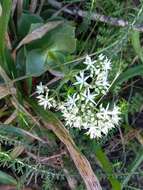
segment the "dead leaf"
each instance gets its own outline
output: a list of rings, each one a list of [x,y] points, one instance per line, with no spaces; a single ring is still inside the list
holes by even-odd
[[[49,22],[45,24],[39,28],[36,29],[23,38],[22,40],[18,45],[14,51],[15,52],[22,46],[29,43],[33,41],[41,38],[49,31],[55,28],[59,25],[63,23],[63,21],[51,21],[53,22]]]
[[[10,94],[8,87],[7,89],[6,85],[0,85],[0,99],[4,98],[5,96],[9,95],[9,92]]]
[[[46,128],[53,130],[53,131],[56,135],[66,146],[76,166],[86,185],[87,190],[102,190],[102,189],[99,182],[92,169],[90,165],[90,164],[86,158],[78,149],[75,144],[73,140],[70,136],[68,130],[64,127],[60,121],[59,122],[55,124],[49,123],[51,124],[45,123],[44,123]]]
[[[32,1],[31,0],[30,8],[30,12],[33,13],[34,13],[37,7],[38,1],[36,0]]]
[[[11,13],[13,17],[17,4],[17,1],[19,0],[13,0],[12,5],[12,11],[11,12],[13,13]]]

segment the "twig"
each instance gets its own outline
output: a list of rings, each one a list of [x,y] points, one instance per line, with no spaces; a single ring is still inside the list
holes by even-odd
[[[37,10],[36,9],[38,1],[36,0],[32,1],[31,0],[30,8],[30,12],[33,13]]]
[[[129,27],[130,25],[130,23],[128,21],[121,19],[108,16],[107,16],[97,13],[92,12],[91,14],[90,12],[90,19],[94,21],[98,21],[109,24],[115,26],[125,27]],[[48,0],[48,3],[52,6],[57,9],[60,9],[64,12],[74,16],[76,15],[82,17],[87,17],[89,16],[89,12],[88,11],[84,11],[80,9],[73,9],[73,10],[69,8],[65,7],[64,9],[62,3],[58,2],[54,0]],[[143,25],[133,25],[130,27],[134,30],[138,31],[143,32]]]
[[[63,170],[66,178],[69,186],[71,190],[75,190],[77,186],[77,181],[74,177],[70,175],[69,171],[65,168]]]
[[[44,4],[45,0],[41,0],[41,2],[38,9],[37,14],[40,15],[42,9]]]
[[[12,121],[16,119],[17,115],[17,110],[16,110],[5,120],[4,124],[8,124],[7,125],[11,123]]]

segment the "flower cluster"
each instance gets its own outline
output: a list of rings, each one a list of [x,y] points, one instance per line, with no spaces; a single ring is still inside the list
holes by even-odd
[[[53,99],[55,98],[49,97],[49,90],[46,86],[41,83],[38,85],[37,86],[36,92],[38,95],[37,97],[39,105],[43,106],[45,110],[46,109],[48,108],[49,109],[52,107],[54,107],[55,109],[56,105],[56,101]]]
[[[45,110],[47,108],[56,107],[62,114],[66,126],[72,127],[80,129],[86,130],[86,134],[90,136],[91,139],[95,138],[99,138],[108,133],[108,131],[118,125],[120,120],[120,110],[118,106],[114,105],[111,110],[109,103],[105,108],[101,103],[99,106],[99,100],[102,96],[106,94],[108,90],[110,85],[108,79],[109,71],[111,68],[111,62],[105,56],[101,54],[97,60],[92,61],[90,57],[87,55],[83,65],[86,65],[85,69],[79,72],[79,74],[73,77],[72,82],[73,80],[73,93],[67,96],[64,101],[60,102],[55,101],[53,98],[49,97],[49,89],[41,84],[37,88],[37,93],[40,95],[37,97],[39,100],[39,104],[44,106]]]

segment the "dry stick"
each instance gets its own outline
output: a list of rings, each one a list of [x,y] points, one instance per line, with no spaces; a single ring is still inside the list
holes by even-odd
[[[74,162],[76,166],[86,185],[87,190],[102,190],[102,189],[99,182],[90,165],[90,164],[84,155],[80,152],[78,150],[72,138],[70,137],[68,132],[66,128],[63,127],[62,123],[58,124],[55,124],[43,122],[45,127],[49,129],[50,128],[56,135],[66,146],[70,154],[70,155]]]
[[[90,19],[94,21],[98,21],[112,25],[116,26],[125,27],[129,27],[130,23],[128,21],[121,19],[108,16],[103,15],[98,13],[93,13],[95,12],[89,13],[88,11],[84,11],[80,9],[72,9],[65,7],[67,8],[63,8],[63,7],[62,3],[58,2],[54,0],[48,0],[48,3],[52,6],[57,9],[61,9],[64,12],[74,16],[76,15],[82,17],[88,17],[90,14]],[[134,30],[143,32],[143,25],[133,25],[132,28]]]
[[[33,13],[36,11],[38,1],[37,0],[33,0],[32,2],[31,0],[30,8],[30,12]]]
[[[45,0],[41,0],[41,2],[37,11],[37,13],[39,16],[41,12],[44,4]]]
[[[10,94],[9,89],[5,86],[7,85],[0,85],[0,99],[1,99]]]
[[[13,17],[17,4],[18,0],[13,0],[12,5],[12,9],[11,13],[12,17]]]
[[[72,175],[71,177],[69,172],[65,167],[63,170],[67,180],[69,186],[71,190],[75,190],[77,186],[77,181]]]
[[[5,120],[4,124],[8,124],[7,125],[9,124],[16,119],[17,115],[17,110],[16,110],[8,117],[9,118]]]

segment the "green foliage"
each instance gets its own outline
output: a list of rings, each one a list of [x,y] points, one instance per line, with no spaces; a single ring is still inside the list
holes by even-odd
[[[43,23],[43,19],[39,16],[37,15],[32,15],[29,13],[23,13],[18,22],[18,37],[21,39],[28,33],[30,29],[32,24],[36,24]]]
[[[65,62],[67,52],[68,53],[72,53],[74,52],[76,47],[76,43],[74,31],[75,31],[74,27],[73,27],[68,24],[63,24],[63,26],[61,26],[47,33],[42,39],[38,40],[35,41],[30,44],[27,49],[26,70],[26,74],[37,75],[39,75],[46,71],[47,69],[52,70],[50,69],[58,70],[64,72],[62,68],[63,68],[63,62]]]
[[[8,69],[8,65],[6,64],[5,49],[6,48],[5,41],[5,37],[8,27],[9,17],[10,19],[11,3],[12,3],[11,0],[7,0],[3,1],[2,0],[0,1],[2,8],[2,15],[0,17],[0,64],[4,66],[7,71],[8,72],[9,72]]]
[[[143,65],[139,65],[129,68],[125,71],[119,75],[119,76],[113,85],[112,88],[114,88],[114,86],[119,85],[123,83],[129,81],[127,80],[131,79],[136,76],[142,76],[143,74]]]
[[[143,100],[143,96],[142,93],[136,93],[133,97],[132,95],[131,101],[129,105],[130,108],[129,111],[132,115],[133,114],[141,111],[142,104]]]
[[[140,33],[136,31],[133,31],[131,35],[132,44],[135,51],[135,52],[141,60],[143,63],[143,52],[140,42]]]
[[[13,185],[17,185],[17,181],[11,176],[1,171],[0,172],[0,184],[6,184]]]
[[[112,26],[107,23],[91,20],[92,11],[106,16],[110,21],[110,16],[128,21],[130,25],[137,25],[143,22],[143,10],[142,2],[137,1],[91,0],[84,1],[74,0],[67,0],[61,1],[66,8],[75,11],[75,16],[69,13],[64,13],[63,9],[58,10],[45,1],[43,5],[38,2],[34,13],[31,13],[31,3],[35,1],[24,0],[21,8],[17,6],[13,16],[10,15],[13,1],[9,0],[0,0],[0,64],[14,83],[9,83],[6,79],[5,84],[9,86],[14,84],[17,91],[16,95],[9,96],[0,101],[0,167],[5,170],[0,172],[0,184],[19,185],[26,185],[28,180],[32,181],[36,178],[43,190],[63,188],[62,183],[68,184],[62,171],[62,166],[58,170],[55,166],[55,162],[40,163],[39,159],[52,158],[62,152],[63,145],[57,137],[57,134],[61,135],[64,139],[69,139],[78,153],[84,152],[91,164],[94,171],[102,183],[103,189],[107,189],[110,181],[113,190],[128,189],[143,189],[142,182],[142,163],[143,159],[141,146],[139,142],[131,139],[124,138],[132,129],[129,125],[128,119],[136,112],[140,112],[143,104],[142,87],[143,68],[142,33],[140,32],[131,30],[131,27],[124,27]],[[108,94],[99,101],[116,103],[118,98],[122,113],[121,126],[110,132],[108,136],[99,140],[91,141],[83,135],[84,131],[69,129],[70,135],[67,137],[65,133],[60,133],[64,127],[59,120],[62,114],[54,110],[50,111],[46,111],[35,103],[35,94],[31,97],[30,93],[34,92],[37,84],[42,81],[45,84],[51,81],[50,88],[55,92],[55,96],[60,94],[62,98],[65,96],[65,90],[71,85],[69,79],[79,70],[83,68],[81,61],[86,54],[98,55],[101,53],[106,54],[112,63],[112,71],[110,79],[113,83]],[[20,44],[24,38],[36,29],[38,29],[48,23],[61,21],[62,23],[44,33],[44,35],[21,45]],[[77,180],[76,190],[84,190],[85,188],[81,179],[70,163],[68,155],[64,160],[62,156],[63,168],[68,163],[69,174]],[[7,120],[14,109],[13,97],[17,98],[18,104],[15,110],[18,110],[16,117],[10,121],[10,125],[2,124]],[[50,122],[56,125],[55,129],[56,135],[52,131],[42,127],[44,122]],[[13,160],[12,154],[19,145],[25,150]],[[76,14],[79,9],[86,10],[88,14],[83,18]],[[29,114],[27,116],[24,110],[19,110],[23,106]],[[5,39],[6,34],[8,34],[10,44]],[[21,16],[17,19],[17,11],[20,11]],[[39,125],[35,124],[34,119],[38,119]],[[71,138],[71,135],[78,146],[78,149]],[[71,86],[69,94],[75,89]],[[38,12],[41,6],[40,15]],[[0,84],[4,81],[0,79]],[[36,159],[30,155],[36,156]],[[7,46],[11,45],[11,49]]]
[[[100,146],[101,145],[95,145],[97,144],[93,143],[94,148],[93,148],[95,152],[97,158],[101,164],[104,171],[105,171],[107,176],[110,181],[111,185],[112,183],[112,188],[115,190],[121,190],[121,185],[119,181],[117,180],[115,175],[113,169],[112,165],[108,159],[108,158],[105,153]]]

